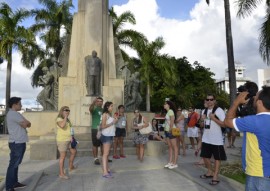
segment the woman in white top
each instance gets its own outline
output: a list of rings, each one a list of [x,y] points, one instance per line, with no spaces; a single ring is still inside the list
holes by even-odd
[[[113,177],[109,169],[108,162],[108,158],[110,150],[111,145],[113,141],[113,137],[115,136],[115,124],[117,121],[118,120],[117,117],[112,117],[113,105],[113,103],[111,102],[107,102],[104,104],[103,111],[101,124],[102,134],[101,132],[101,137],[100,139],[103,145],[103,154],[102,158],[103,168],[103,177],[106,178],[111,178]]]

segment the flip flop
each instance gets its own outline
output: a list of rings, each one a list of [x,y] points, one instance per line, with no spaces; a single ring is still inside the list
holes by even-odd
[[[209,184],[213,186],[216,185],[221,181],[218,180],[211,180],[211,182]]]
[[[208,175],[204,174],[205,175],[200,175],[200,178],[203,179],[213,178],[213,176],[212,175]]]
[[[107,175],[102,175],[103,178],[113,178],[113,176],[109,174],[105,174]]]

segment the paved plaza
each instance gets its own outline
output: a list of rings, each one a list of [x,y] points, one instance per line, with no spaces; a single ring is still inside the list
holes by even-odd
[[[239,191],[244,190],[244,185],[222,176],[220,176],[220,183],[215,186],[208,185],[211,179],[200,179],[200,175],[204,174],[206,171],[203,167],[193,164],[200,159],[194,156],[194,150],[187,150],[187,157],[180,156],[178,163],[178,168],[171,170],[163,168],[167,161],[167,154],[159,157],[146,156],[144,162],[140,162],[137,160],[135,155],[128,155],[126,159],[114,159],[112,163],[110,163],[114,178],[110,179],[103,178],[101,166],[93,165],[93,157],[79,157],[75,159],[75,163],[78,167],[77,169],[71,172],[66,171],[70,177],[69,181],[58,178],[58,161],[54,160],[44,161],[30,160],[28,150],[22,163],[19,170],[19,178],[21,182],[28,185],[26,188],[19,190],[24,191],[30,191],[34,190],[39,191],[105,191],[109,190],[120,191],[184,191],[205,191],[209,190],[228,191]],[[228,157],[227,163],[232,163],[240,160],[240,146],[241,138],[238,138],[236,144],[237,148],[233,149],[226,149]],[[0,159],[0,176],[4,178],[9,159],[8,149],[2,149]],[[0,191],[4,188],[3,180],[0,184]],[[0,138],[2,142],[4,137]]]

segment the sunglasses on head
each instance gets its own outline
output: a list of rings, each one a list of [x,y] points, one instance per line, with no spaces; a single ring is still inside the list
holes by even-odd
[[[215,99],[204,99],[207,101],[213,101]]]
[[[65,109],[62,111],[70,112],[70,110],[69,109]]]

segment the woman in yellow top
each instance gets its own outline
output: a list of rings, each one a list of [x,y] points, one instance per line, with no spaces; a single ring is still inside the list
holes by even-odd
[[[76,148],[71,148],[71,144],[70,146],[73,131],[71,125],[71,123],[68,117],[69,117],[70,111],[69,107],[65,106],[63,106],[60,110],[56,120],[57,132],[56,140],[57,142],[57,146],[60,154],[59,161],[59,177],[63,179],[69,179],[69,178],[64,172],[64,163],[66,155],[67,149],[70,149],[69,168],[71,170],[75,169],[74,165],[73,164],[76,153]]]

